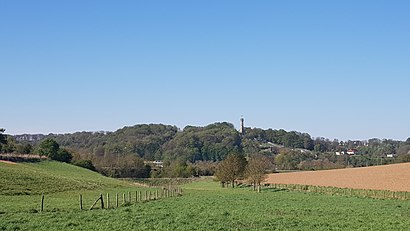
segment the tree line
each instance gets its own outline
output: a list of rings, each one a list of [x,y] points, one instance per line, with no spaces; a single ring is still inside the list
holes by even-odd
[[[245,134],[241,135],[230,123],[223,122],[208,125],[203,127],[195,126],[188,126],[181,130],[174,126],[159,124],[143,124],[121,128],[114,132],[78,132],[70,134],[60,134],[11,136],[4,134],[5,130],[0,130],[0,153],[41,154],[42,141],[52,139],[59,145],[60,153],[68,152],[72,156],[70,162],[96,170],[108,176],[121,177],[185,177],[203,175],[212,175],[216,173],[219,163],[226,159],[231,153],[239,153],[249,160],[252,155],[258,154],[270,159],[275,165],[276,169],[289,169],[314,170],[350,167],[367,166],[397,162],[405,162],[410,161],[410,138],[404,141],[372,139],[365,141],[345,141],[331,140],[320,137],[312,138],[309,134],[293,131],[253,128],[245,128]],[[335,152],[345,152],[351,149],[355,149],[358,155],[353,156],[345,155],[336,156]],[[161,160],[163,166],[156,166],[148,161]],[[396,158],[386,158],[386,154],[396,154]]]

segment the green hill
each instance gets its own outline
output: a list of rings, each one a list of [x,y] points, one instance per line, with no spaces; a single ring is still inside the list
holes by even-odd
[[[19,163],[13,164],[0,162],[0,195],[34,195],[77,190],[95,190],[105,188],[114,188],[128,186],[130,185],[128,183],[118,180],[102,176],[98,173],[79,167],[64,163],[52,161],[44,161],[37,163]]]

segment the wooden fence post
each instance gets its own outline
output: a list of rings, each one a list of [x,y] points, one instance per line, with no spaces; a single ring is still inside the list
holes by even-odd
[[[101,209],[104,209],[104,203],[103,194],[100,194],[101,205]]]
[[[119,201],[118,197],[118,193],[116,193],[116,207],[118,207],[118,203]]]
[[[82,195],[83,194],[79,194],[79,200],[80,210],[84,209],[83,208]]]
[[[97,197],[97,199],[90,208],[91,211],[95,205],[96,205],[99,200],[101,200],[101,207],[103,210],[104,206],[103,197],[101,193],[98,199]]]
[[[128,192],[128,202],[131,203],[131,194],[132,193]]]
[[[135,203],[139,202],[138,201],[137,195],[137,191],[135,191]]]
[[[109,193],[107,193],[107,196],[106,199],[107,197],[106,206],[108,210],[110,207]]]
[[[39,211],[43,212],[44,210],[44,194],[42,194],[41,201],[41,210]]]
[[[123,193],[123,203],[122,203],[124,206],[126,201],[125,200],[125,193]]]

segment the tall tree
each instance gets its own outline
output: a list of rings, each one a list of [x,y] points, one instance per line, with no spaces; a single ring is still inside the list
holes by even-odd
[[[0,154],[2,151],[3,144],[6,144],[7,142],[6,136],[2,134],[6,131],[5,130],[4,128],[0,128]]]
[[[248,162],[248,163],[245,170],[245,175],[247,179],[253,186],[253,190],[256,190],[256,186],[257,187],[257,191],[260,192],[260,185],[262,181],[266,178],[266,172],[272,165],[269,160],[265,156],[261,155],[252,155]]]
[[[228,155],[226,159],[221,162],[218,166],[216,174],[217,179],[222,183],[222,187],[226,183],[231,183],[233,188],[234,186],[235,180],[239,179],[239,178],[243,177],[244,171],[247,163],[246,160],[242,154],[232,153]]]

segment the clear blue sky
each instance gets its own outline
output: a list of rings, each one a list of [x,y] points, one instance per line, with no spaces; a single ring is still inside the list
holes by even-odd
[[[410,1],[402,1],[230,1],[18,1],[0,0],[0,84],[1,94],[0,127],[5,127],[8,134],[35,133],[62,133],[80,131],[115,130],[124,126],[145,123],[160,123],[176,125],[181,128],[187,125],[204,125],[218,121],[228,121],[238,126],[240,116],[244,114],[246,126],[301,131],[316,137],[347,139],[389,138],[403,140],[410,136]]]

